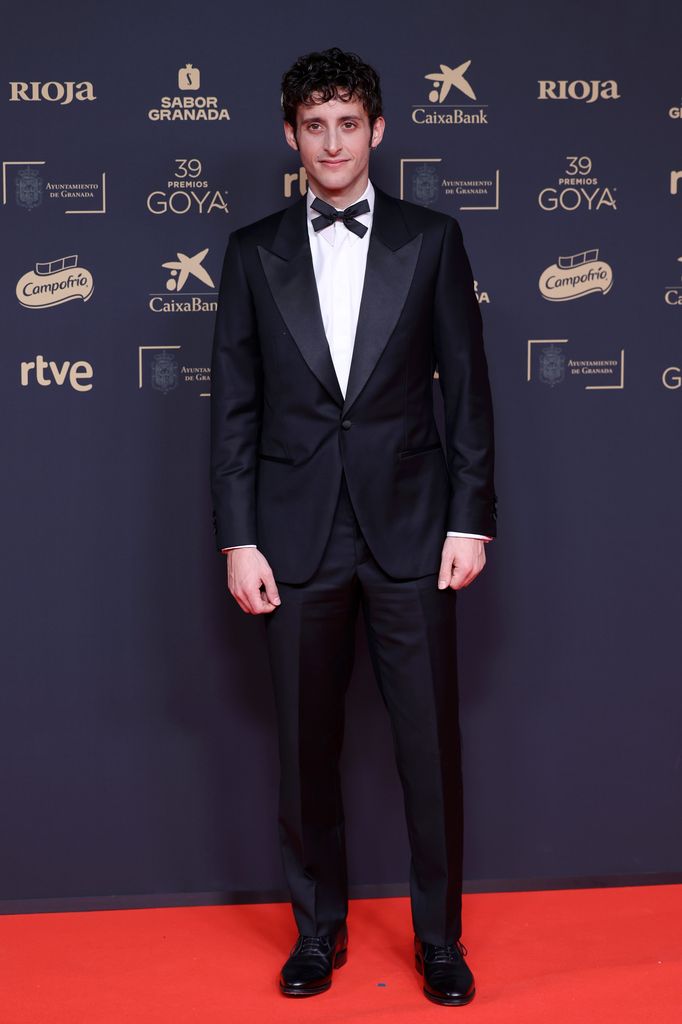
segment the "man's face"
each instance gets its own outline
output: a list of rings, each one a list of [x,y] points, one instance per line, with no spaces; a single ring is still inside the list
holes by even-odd
[[[352,199],[363,192],[367,181],[370,150],[378,145],[383,137],[384,119],[378,116],[371,132],[368,116],[360,100],[345,101],[335,98],[325,102],[307,106],[302,104],[298,106],[296,132],[286,121],[284,126],[286,140],[291,147],[298,150],[313,191],[322,198],[326,195]]]

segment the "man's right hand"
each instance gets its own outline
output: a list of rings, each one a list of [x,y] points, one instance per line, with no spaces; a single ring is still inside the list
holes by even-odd
[[[257,548],[245,547],[228,551],[226,557],[228,588],[243,611],[250,614],[259,614],[273,611],[281,602],[271,568],[267,560]],[[260,590],[262,584],[265,590]]]

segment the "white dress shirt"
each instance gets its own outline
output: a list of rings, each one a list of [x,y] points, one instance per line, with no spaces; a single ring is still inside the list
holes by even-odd
[[[309,187],[307,195],[308,233],[323,323],[333,363],[342,393],[345,397],[353,351],[371,232],[374,201],[374,188],[369,180],[365,191],[355,202],[367,199],[370,210],[354,218],[369,229],[361,237],[349,230],[343,222],[338,220],[318,231],[314,229],[312,221],[319,215],[310,207],[316,196]]]
[[[324,328],[332,360],[342,393],[345,398],[362,293],[372,222],[375,193],[372,183],[368,180],[367,188],[355,202],[367,199],[370,210],[354,219],[368,227],[367,231],[362,238],[350,230],[339,219],[316,232],[311,223],[319,214],[310,207],[316,196],[309,186],[307,193],[307,225],[313,266]],[[470,537],[487,541],[493,539],[483,535],[448,531],[447,536]],[[234,547],[257,547],[252,544]],[[223,552],[234,548],[223,548]]]

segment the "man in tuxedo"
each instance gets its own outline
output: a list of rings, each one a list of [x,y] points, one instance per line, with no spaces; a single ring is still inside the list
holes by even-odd
[[[474,981],[461,940],[462,800],[456,654],[456,597],[485,567],[484,543],[496,535],[493,416],[480,312],[459,225],[454,218],[389,196],[369,180],[369,158],[385,132],[378,75],[357,56],[335,48],[301,57],[282,78],[284,136],[307,170],[308,194],[285,208],[231,234],[224,261],[212,359],[211,479],[217,547],[227,555],[227,587],[245,613],[263,615],[276,701],[280,758],[279,828],[283,862],[299,934],[279,977],[280,990],[287,996],[313,995],[330,988],[333,969],[346,961],[348,907],[343,808],[338,766],[343,734],[345,692],[353,666],[355,621],[361,604],[373,668],[391,721],[411,849],[410,884],[415,960],[427,997],[445,1005],[462,1005],[474,997]],[[435,369],[444,403],[444,446],[433,413]]]

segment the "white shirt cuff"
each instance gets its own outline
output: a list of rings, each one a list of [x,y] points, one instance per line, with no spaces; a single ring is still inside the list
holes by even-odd
[[[470,533],[466,533],[453,531],[448,531],[446,536],[452,536],[465,537],[477,539],[480,539],[487,542],[494,538],[488,536]]]

